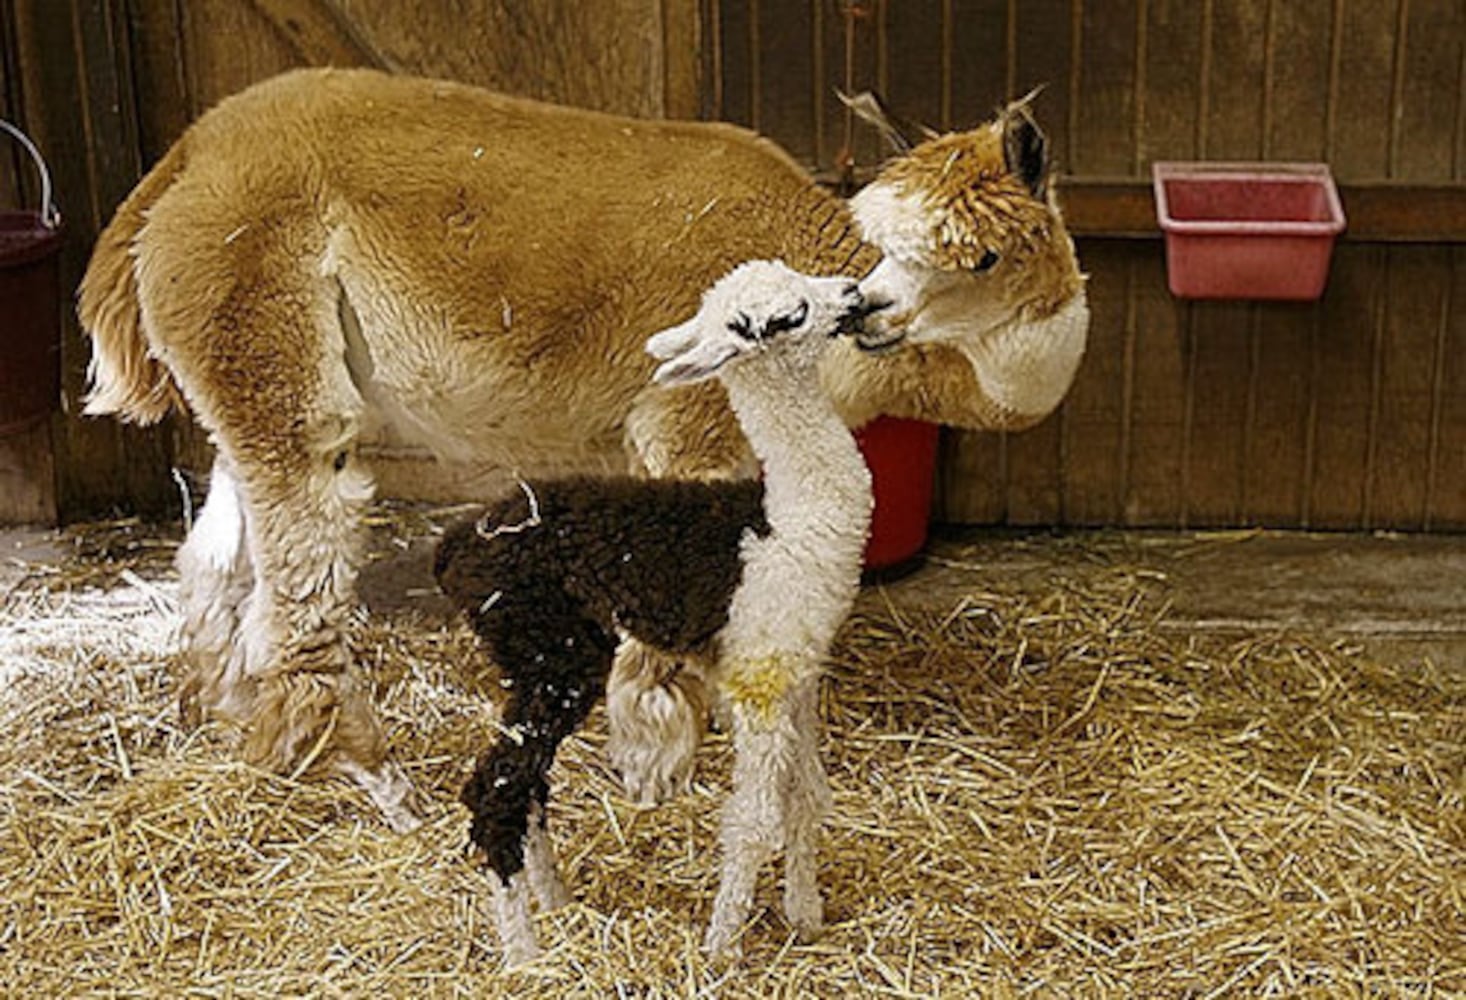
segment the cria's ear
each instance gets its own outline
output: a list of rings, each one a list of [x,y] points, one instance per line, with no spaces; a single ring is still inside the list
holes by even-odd
[[[836,95],[857,117],[876,128],[899,154],[904,154],[923,141],[936,137],[938,133],[920,124],[891,113],[881,98],[876,92],[867,91],[851,96],[837,90]]]
[[[697,317],[684,323],[664,330],[648,338],[645,347],[647,353],[659,360],[664,361],[690,350],[697,342]]]
[[[654,373],[653,380],[661,386],[676,386],[696,383],[711,377],[730,359],[740,353],[737,347],[726,338],[716,338],[691,345],[689,349],[680,352],[666,360]]]
[[[1018,176],[1033,194],[1042,198],[1045,192],[1047,168],[1047,140],[1032,114],[1030,104],[1040,90],[1036,89],[1023,98],[1010,104],[1003,112],[1005,162],[1008,170]]]

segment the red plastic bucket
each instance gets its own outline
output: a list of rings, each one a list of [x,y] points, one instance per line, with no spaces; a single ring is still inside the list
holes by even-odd
[[[1152,172],[1158,222],[1165,235],[1169,286],[1173,294],[1181,298],[1303,300],[1318,299],[1325,285],[1334,241],[1345,226],[1344,212],[1328,166],[1324,164],[1199,163],[1154,163]]]
[[[872,475],[875,502],[870,535],[865,554],[865,569],[870,570],[887,569],[907,561],[919,554],[927,541],[939,432],[939,425],[916,420],[880,417],[858,430],[855,436]]]
[[[35,146],[18,128],[0,119],[0,130],[16,138],[34,159],[41,177],[41,210],[0,212],[0,314],[5,320],[0,326],[0,436],[27,428],[48,416],[58,404],[60,392],[60,327],[59,252],[62,242],[61,220],[53,204],[49,171]]]

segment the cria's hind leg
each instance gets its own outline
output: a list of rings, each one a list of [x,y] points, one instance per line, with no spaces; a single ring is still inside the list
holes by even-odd
[[[180,689],[180,710],[185,726],[193,727],[210,715],[241,723],[252,717],[255,681],[246,671],[245,650],[238,630],[254,581],[247,545],[244,509],[230,461],[221,451],[215,458],[206,501],[177,555],[183,618],[180,640],[184,674]]]
[[[474,615],[472,623],[512,684],[501,722],[505,735],[482,756],[460,797],[472,814],[469,839],[483,854],[501,889],[496,911],[507,956],[511,962],[533,956],[537,949],[532,928],[522,919],[524,891],[532,891],[543,908],[558,906],[568,899],[544,828],[549,772],[561,742],[580,727],[602,693],[615,646],[597,623],[581,616],[567,597],[538,593],[522,603],[511,597]]]
[[[623,780],[628,797],[646,806],[665,801],[685,791],[691,779],[697,749],[708,724],[707,693],[703,665],[695,660],[673,658],[629,638],[618,652],[608,688],[607,705],[609,723],[608,756]]]
[[[557,909],[571,902],[571,897],[562,878],[554,850],[548,835],[544,804],[536,803],[532,808],[525,840],[525,870],[535,901],[543,912]]]

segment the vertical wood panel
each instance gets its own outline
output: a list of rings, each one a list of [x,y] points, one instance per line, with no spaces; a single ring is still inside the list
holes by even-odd
[[[1390,247],[1389,306],[1386,315],[1373,474],[1371,522],[1403,528],[1422,528],[1426,519],[1430,459],[1432,414],[1440,320],[1451,280],[1449,250],[1425,246]]]
[[[1228,302],[1196,302],[1191,307],[1187,387],[1189,420],[1182,522],[1190,526],[1218,526],[1238,523],[1241,514],[1242,468],[1246,457],[1244,446],[1253,332],[1253,306]]]
[[[1132,525],[1173,525],[1179,523],[1182,511],[1181,490],[1185,421],[1185,367],[1183,349],[1185,306],[1173,298],[1167,289],[1164,256],[1157,245],[1130,248],[1135,272],[1135,296],[1134,389],[1130,415],[1128,474],[1124,499],[1124,523]]]
[[[1311,355],[1318,308],[1313,304],[1278,305],[1255,308],[1251,336],[1251,377],[1250,428],[1246,434],[1240,519],[1247,524],[1295,523],[1303,511],[1310,436]]]
[[[816,135],[812,95],[818,93],[809,56],[815,38],[811,5],[804,3],[763,3],[758,6],[759,34],[763,47],[761,64],[774,70],[760,74],[759,129],[769,134],[781,136],[781,145],[802,162],[812,166],[816,163]]]
[[[1150,0],[1145,9],[1144,115],[1139,124],[1138,168],[1145,171],[1154,160],[1196,159],[1196,114],[1201,91],[1197,69],[1200,59],[1202,7],[1200,3],[1174,0]]]
[[[719,0],[717,9],[723,68],[719,117],[724,120],[747,126],[752,125],[754,82],[756,56],[751,47],[751,13],[747,0]]]
[[[943,105],[943,83],[941,69],[941,48],[943,40],[942,6],[936,3],[906,4],[898,1],[886,6],[885,28],[889,53],[884,70],[886,83],[885,94],[894,112],[934,128],[940,127]]]
[[[1127,350],[1133,352],[1129,290],[1134,280],[1129,258],[1113,251],[1083,258],[1090,273],[1088,292],[1093,317],[1087,354],[1063,409],[1060,448],[1062,467],[1057,477],[1046,476],[1040,481],[1059,480],[1061,495],[1058,515],[1073,524],[1114,523],[1121,510],[1119,474],[1125,458],[1122,452]],[[1134,149],[1133,120],[1138,2],[1085,3],[1079,11],[1079,63],[1070,78],[1078,84],[1072,94],[1070,163],[1074,172],[1119,175],[1133,169]],[[1010,513],[1019,514],[1018,464],[1010,461]],[[1032,520],[1044,520],[1045,510],[1036,508]]]
[[[1336,23],[1340,63],[1329,158],[1336,175],[1347,180],[1389,177],[1389,139],[1392,133],[1391,96],[1394,69],[1397,4],[1402,0],[1336,0],[1341,17]]]
[[[1384,251],[1378,247],[1345,244],[1336,247],[1331,268],[1330,286],[1322,304],[1323,320],[1317,340],[1317,377],[1313,487],[1308,503],[1308,525],[1319,528],[1356,528],[1363,524],[1364,475],[1367,461],[1374,333],[1383,305]]]
[[[1466,5],[1459,0],[1409,0],[1398,121],[1396,177],[1402,180],[1434,180],[1451,177],[1457,138],[1454,123],[1459,121],[1464,88],[1460,77],[1463,54],[1466,49]]]
[[[1294,522],[1303,515],[1311,460],[1315,331],[1318,324],[1318,306],[1279,304],[1259,307],[1254,312],[1250,347],[1248,424],[1245,430],[1241,519],[1247,523],[1273,524]],[[1265,159],[1317,160],[1323,156],[1326,139],[1325,118],[1318,113],[1317,95],[1327,89],[1332,11],[1327,0],[1267,0],[1260,72],[1264,82],[1258,153]]]
[[[1092,319],[1087,353],[1064,405],[1063,440],[1064,465],[1059,476],[1045,475],[1042,481],[1046,485],[1058,478],[1062,493],[1058,510],[1036,505],[1026,523],[1114,524],[1118,522],[1121,504],[1119,478],[1122,455],[1122,429],[1127,341],[1132,336],[1130,303],[1133,278],[1132,257],[1117,246],[1108,252],[1085,256],[1090,276],[1088,291]],[[1016,518],[1020,511],[1016,501],[1021,483],[1012,483],[1010,510]]]
[[[1069,157],[1071,142],[1068,131],[1070,118],[1070,76],[1073,45],[1071,9],[1076,0],[1024,0],[1013,7],[1013,48],[1014,64],[1010,69],[1014,96],[1022,95],[1037,87],[1044,88],[1035,105],[1036,114],[1050,142],[1050,158],[1056,172],[1073,172]]]
[[[21,96],[15,89],[20,74],[14,58],[18,54],[14,39],[13,9],[9,2],[0,2],[0,116],[13,122],[19,119]],[[0,145],[0,207],[17,208],[24,206],[25,196],[21,180],[23,172],[22,152],[12,140],[6,137]]]
[[[268,77],[304,64],[304,60],[253,5],[235,0],[182,0],[184,43],[188,56],[188,84],[196,115],[224,98]]]
[[[1433,388],[1432,451],[1428,477],[1428,500],[1426,527],[1433,530],[1466,529],[1466,461],[1461,454],[1466,448],[1466,324],[1462,311],[1466,306],[1466,250],[1457,245],[1439,249],[1451,277],[1443,313],[1437,320],[1438,345],[1435,353],[1439,364]]]
[[[1133,93],[1135,78],[1135,32],[1138,0],[1088,0],[1082,7],[1081,65],[1077,68],[1078,93],[1071,98],[1077,103],[1071,118],[1073,132],[1069,154],[1070,168],[1074,173],[1122,177],[1133,169]]]
[[[881,162],[886,152],[875,130],[860,125],[838,99],[836,88],[853,93],[878,88],[881,76],[876,39],[881,10],[876,0],[820,0],[826,6],[820,24],[823,38],[817,41],[822,51],[828,82],[816,88],[824,129],[823,146],[830,159],[818,166],[839,169],[839,157],[849,154],[857,165],[870,166]]]
[[[1008,52],[1007,46],[1009,5],[1007,0],[954,0],[952,31],[953,56],[951,78],[951,105],[954,122],[958,127],[969,127],[987,118],[1007,98]]]
[[[19,79],[24,93],[24,117],[32,136],[47,157],[67,227],[60,263],[62,289],[75,289],[100,225],[137,174],[136,134],[125,47],[121,43],[123,16],[119,5],[101,0],[14,0]],[[114,507],[153,512],[169,508],[174,501],[166,439],[158,433],[127,427],[113,420],[84,420],[78,415],[90,350],[79,329],[67,295],[62,311],[62,374],[64,415],[54,422],[58,501],[63,519]]]

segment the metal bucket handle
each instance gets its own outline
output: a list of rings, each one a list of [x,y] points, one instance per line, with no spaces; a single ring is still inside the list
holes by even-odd
[[[0,119],[0,129],[14,137],[27,151],[35,162],[41,179],[41,221],[46,228],[54,229],[61,221],[60,213],[52,199],[52,183],[47,165],[36,147],[26,134],[17,127],[4,119]]]

